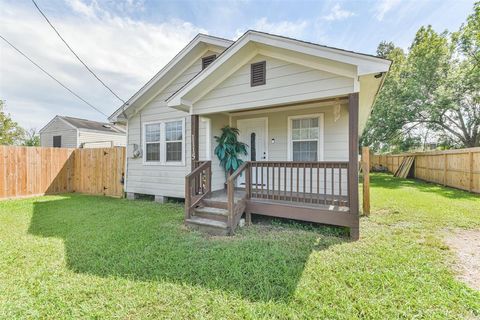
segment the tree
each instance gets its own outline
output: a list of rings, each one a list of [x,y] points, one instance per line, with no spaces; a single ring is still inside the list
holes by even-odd
[[[233,128],[229,126],[226,126],[221,129],[222,133],[220,136],[215,136],[215,139],[218,144],[214,151],[220,161],[220,165],[224,168],[226,174],[230,174],[234,172],[243,162],[239,157],[241,155],[247,155],[246,144],[238,141],[239,130],[237,128]]]
[[[32,128],[32,129],[25,131],[25,132],[22,144],[24,146],[40,146],[40,137],[38,133],[35,128]]]
[[[402,50],[387,42],[380,43],[376,54],[394,60],[392,68],[376,101],[372,114],[361,141],[375,149],[394,149],[401,145],[406,146],[405,142],[412,141],[422,133],[427,132],[439,142],[456,147],[471,147],[480,146],[480,1],[474,5],[474,13],[468,17],[467,22],[455,33],[444,32],[438,35],[430,26],[420,28],[407,54],[403,54]]]
[[[0,145],[8,145],[19,144],[22,139],[24,134],[24,130],[15,122],[11,118],[10,114],[6,113],[4,110],[4,101],[0,99]]]

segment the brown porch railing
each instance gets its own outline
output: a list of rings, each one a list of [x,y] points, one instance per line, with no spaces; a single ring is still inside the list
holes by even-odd
[[[206,161],[195,164],[195,169],[185,177],[185,218],[188,219],[190,218],[193,210],[197,204],[211,192],[211,161]]]
[[[227,194],[228,216],[228,225],[232,234],[234,230],[246,208],[247,201],[250,197],[250,188],[245,188],[245,190],[240,190],[236,188],[237,184],[237,180],[240,176],[245,175],[245,182],[246,186],[250,186],[250,179],[251,175],[250,168],[250,162],[244,162],[235,172],[228,177],[227,182]]]
[[[349,165],[348,161],[331,161],[309,162],[279,161],[254,161],[249,163],[249,172],[250,182],[245,182],[247,192],[252,199],[257,199],[287,201],[291,202],[342,206],[349,207],[348,186],[348,175]]]

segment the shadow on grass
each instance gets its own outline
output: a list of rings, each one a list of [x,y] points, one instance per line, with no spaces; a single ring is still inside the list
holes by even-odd
[[[374,173],[371,177],[370,185],[374,188],[393,189],[398,189],[407,187],[415,189],[417,191],[431,193],[442,196],[448,198],[455,199],[478,200],[480,196],[475,194],[464,191],[427,182],[416,179],[406,179],[395,177],[391,174],[379,173]]]
[[[141,201],[131,201],[88,196],[73,195],[60,200],[35,202],[29,233],[45,237],[57,237],[64,240],[67,266],[73,271],[107,277],[112,276],[144,281],[163,281],[204,287],[213,290],[220,290],[235,293],[244,298],[254,301],[289,300],[294,292],[310,253],[349,240],[338,236],[341,232],[333,228],[323,227],[276,225],[263,226],[259,225],[243,229],[240,234],[233,237],[209,237],[186,230],[183,226],[183,210],[181,206],[173,204],[160,205]]]

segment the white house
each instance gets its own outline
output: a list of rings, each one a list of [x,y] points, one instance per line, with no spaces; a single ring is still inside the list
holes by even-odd
[[[126,130],[120,125],[116,125],[71,117],[57,115],[44,127],[40,131],[40,141],[42,147],[84,148],[96,148],[120,146],[126,146]]]
[[[365,125],[375,99],[392,61],[373,56],[329,47],[256,31],[248,31],[235,41],[199,34],[143,87],[109,118],[113,122],[127,123],[127,146],[126,191],[128,197],[134,198],[136,194],[152,194],[161,202],[165,197],[185,198],[185,217],[187,225],[218,234],[231,234],[244,213],[248,223],[251,213],[290,218],[349,227],[353,238],[358,238],[358,137]],[[227,179],[214,153],[216,143],[214,138],[226,124],[238,128],[241,140],[249,146],[245,164]]]

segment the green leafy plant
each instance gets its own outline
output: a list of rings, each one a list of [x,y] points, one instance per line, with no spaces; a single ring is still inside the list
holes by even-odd
[[[220,161],[220,165],[224,168],[226,174],[230,174],[234,172],[244,161],[238,157],[242,155],[247,155],[247,145],[239,141],[238,142],[239,129],[228,126],[226,126],[221,129],[222,134],[219,136],[215,136],[215,139],[218,144],[216,147],[214,152]]]

